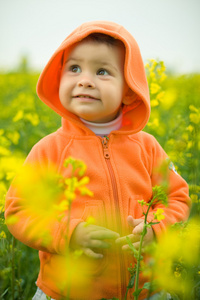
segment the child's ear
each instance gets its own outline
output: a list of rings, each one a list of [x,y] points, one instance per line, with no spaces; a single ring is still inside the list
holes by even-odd
[[[133,101],[133,99],[129,97],[124,96],[122,102],[124,105],[130,105]]]
[[[125,105],[130,105],[134,100],[134,92],[129,88],[127,84],[126,85],[124,89],[124,91],[122,103]]]

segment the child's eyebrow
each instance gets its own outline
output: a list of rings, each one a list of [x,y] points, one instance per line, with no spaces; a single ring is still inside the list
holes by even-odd
[[[80,59],[71,57],[69,58],[65,61],[65,64],[72,60],[73,61],[78,61],[79,62],[80,61],[81,63],[82,59]]]

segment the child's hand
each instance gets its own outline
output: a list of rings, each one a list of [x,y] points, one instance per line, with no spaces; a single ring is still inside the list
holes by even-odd
[[[129,225],[134,228],[132,232],[132,234],[128,235],[134,246],[138,251],[139,248],[140,240],[144,225],[144,220],[142,219],[135,219],[131,216],[128,216],[127,220]],[[145,246],[152,241],[153,241],[154,237],[154,233],[152,228],[147,228],[147,233],[144,238],[143,243],[143,247]],[[129,252],[130,248],[129,245],[127,243],[126,236],[122,237],[119,237],[116,241],[117,244],[121,244],[122,246],[122,250],[126,251],[128,250]]]
[[[93,249],[98,249],[109,248],[111,244],[104,240],[109,239],[114,240],[119,237],[119,234],[106,228],[100,226],[92,225],[88,225],[87,226],[85,222],[81,222],[83,223],[78,224],[72,235],[70,242],[70,247],[74,249],[82,249],[84,254],[89,257],[94,258],[102,258],[104,254],[94,252]]]

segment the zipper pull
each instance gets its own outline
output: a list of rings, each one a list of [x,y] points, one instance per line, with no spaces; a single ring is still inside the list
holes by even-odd
[[[103,136],[102,144],[103,146],[104,158],[109,159],[110,157],[109,151],[108,148],[108,143],[109,139],[106,135],[104,138]]]

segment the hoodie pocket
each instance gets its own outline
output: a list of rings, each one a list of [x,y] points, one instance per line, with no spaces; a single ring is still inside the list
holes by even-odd
[[[107,227],[106,217],[104,204],[102,200],[87,200],[89,201],[85,201],[85,205],[82,216],[81,217],[84,221],[88,221],[91,217],[91,221],[93,221],[95,225],[101,226],[103,227]]]

